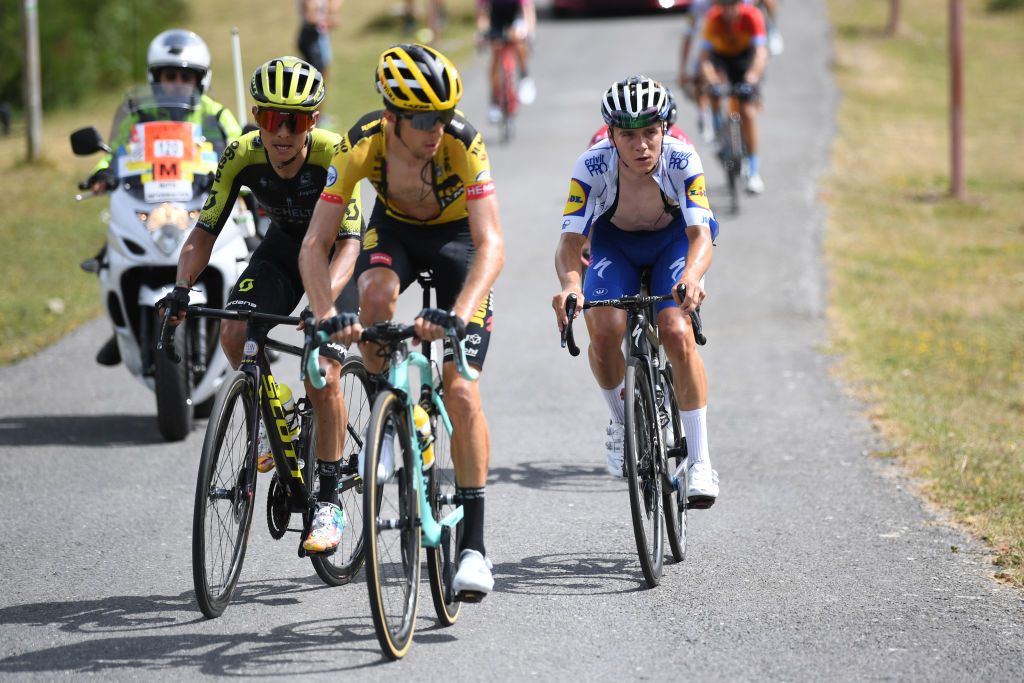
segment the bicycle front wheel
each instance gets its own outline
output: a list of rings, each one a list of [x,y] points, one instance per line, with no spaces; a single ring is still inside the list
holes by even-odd
[[[663,567],[663,527],[661,479],[658,448],[654,430],[660,428],[646,367],[632,362],[626,369],[625,386],[625,436],[624,451],[626,470],[629,483],[630,504],[635,538],[642,572],[649,588],[659,585]]]
[[[454,529],[443,528],[441,542],[436,548],[426,548],[428,574],[432,599],[437,616],[442,626],[449,626],[455,623],[459,615],[462,603],[456,600],[451,588],[457,553],[464,523],[460,521]],[[434,464],[427,474],[427,491],[434,518],[439,521],[459,504],[455,501],[456,487],[455,471],[450,449],[450,436],[441,419],[432,419],[432,432],[434,436]]]
[[[683,436],[678,406],[671,376],[671,365],[661,370],[661,386],[665,395],[664,408],[668,421],[663,430],[666,453],[664,464],[668,476],[663,482],[663,502],[666,530],[673,559],[677,562],[681,562],[685,559],[687,534],[687,503],[686,492],[687,482],[685,468],[679,475],[675,487],[669,487],[669,478],[686,459],[686,444]]]
[[[377,395],[370,420],[366,463],[364,469],[363,513],[367,583],[374,626],[379,643],[385,656],[393,660],[403,657],[411,644],[415,623],[420,575],[420,553],[419,502],[414,482],[414,463],[407,410],[400,396],[390,390]],[[387,472],[387,448],[393,453],[394,473]],[[385,467],[377,467],[384,459]]]
[[[317,574],[327,585],[336,586],[347,584],[362,566],[364,555],[364,529],[361,496],[362,482],[357,475],[357,463],[371,413],[369,374],[361,358],[357,356],[348,356],[343,364],[340,379],[342,395],[347,411],[341,466],[342,471],[338,484],[338,497],[346,523],[339,546],[331,556],[311,555],[310,559]],[[316,457],[315,420],[312,424],[313,431],[305,456],[308,485],[315,489],[318,485],[315,466]]]
[[[192,559],[194,586],[199,607],[206,617],[214,618],[222,614],[229,602],[241,571],[253,513],[256,472],[256,435],[252,429],[253,417],[257,410],[257,395],[249,375],[236,371],[226,377],[218,393],[203,445],[196,489],[192,539]]]

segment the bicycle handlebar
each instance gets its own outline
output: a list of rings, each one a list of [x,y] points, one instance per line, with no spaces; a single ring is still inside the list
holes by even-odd
[[[673,294],[656,296],[627,295],[617,299],[586,301],[583,306],[583,310],[599,307],[613,307],[625,310],[634,310],[665,301],[674,300]],[[576,357],[581,351],[575,342],[572,330],[573,318],[578,306],[576,294],[571,294],[566,298],[565,311],[568,319],[566,325],[561,334],[561,346],[568,349],[571,356]],[[689,313],[696,343],[701,346],[706,345],[707,340],[702,330],[699,308]],[[680,299],[685,298],[685,285],[679,285],[676,290]]]

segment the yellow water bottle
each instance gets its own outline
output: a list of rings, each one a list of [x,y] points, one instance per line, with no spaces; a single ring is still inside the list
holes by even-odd
[[[414,404],[413,411],[414,423],[419,436],[423,466],[424,471],[428,469],[434,464],[433,439],[429,417],[428,413],[418,404]]]
[[[294,440],[299,436],[301,428],[299,417],[293,397],[291,389],[284,383],[277,384],[278,392],[278,397],[282,406],[289,431],[290,438]]]

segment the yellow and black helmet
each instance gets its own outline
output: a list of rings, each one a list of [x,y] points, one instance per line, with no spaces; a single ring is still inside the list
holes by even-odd
[[[257,105],[286,110],[312,112],[319,107],[325,96],[325,88],[322,75],[315,67],[297,57],[285,56],[269,60],[256,69],[250,83],[250,92]]]
[[[376,87],[383,97],[386,107],[406,111],[439,111],[454,109],[462,95],[462,84],[457,69],[448,58],[433,48],[419,44],[399,44],[389,48],[381,54],[375,76]]]

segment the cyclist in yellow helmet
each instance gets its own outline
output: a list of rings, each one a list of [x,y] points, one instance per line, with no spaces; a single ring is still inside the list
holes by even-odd
[[[225,308],[288,315],[296,308],[304,293],[298,262],[300,247],[322,189],[336,177],[330,160],[339,150],[341,135],[315,127],[325,92],[322,76],[314,67],[296,57],[286,56],[268,61],[255,70],[250,83],[250,93],[255,102],[252,113],[259,127],[229,144],[220,161],[213,186],[196,225],[182,249],[178,265],[176,287],[164,301],[166,313],[177,325],[185,318],[182,310],[188,303],[189,289],[208,262],[212,249],[242,186],[248,187],[271,220],[270,228],[234,287]],[[329,552],[338,545],[345,520],[336,495],[346,416],[339,385],[340,364],[324,359],[321,366],[327,370],[328,386],[318,391],[307,383],[306,389],[317,419],[320,501],[304,548],[309,552]],[[328,249],[332,254],[325,288],[336,298],[350,277],[359,249],[362,222],[359,195],[355,190],[333,218]],[[245,324],[240,321],[223,321],[220,342],[232,366],[237,367],[243,355]],[[274,468],[262,423],[259,468],[264,473]]]
[[[415,280],[419,271],[432,270],[438,308],[423,309],[416,318],[417,336],[427,342],[442,338],[445,328],[455,328],[465,338],[468,361],[478,368],[483,366],[493,322],[491,290],[504,262],[504,245],[497,202],[486,149],[479,133],[455,108],[462,94],[462,82],[454,65],[439,51],[420,44],[401,44],[384,50],[377,63],[376,84],[385,108],[365,115],[347,132],[333,161],[338,176],[325,187],[303,244],[300,265],[313,313],[339,344],[357,343],[363,325],[392,319],[400,292]],[[488,593],[494,586],[484,544],[484,493],[489,461],[489,434],[477,384],[459,377],[447,352],[443,372],[446,403],[453,425],[452,447],[459,493],[465,513],[458,568],[452,587],[457,592]],[[328,260],[333,230],[360,181],[365,178],[374,186],[378,197],[364,237],[356,269],[360,295],[359,314],[337,311],[329,287]],[[379,371],[383,361],[368,351],[362,355],[370,371]]]

